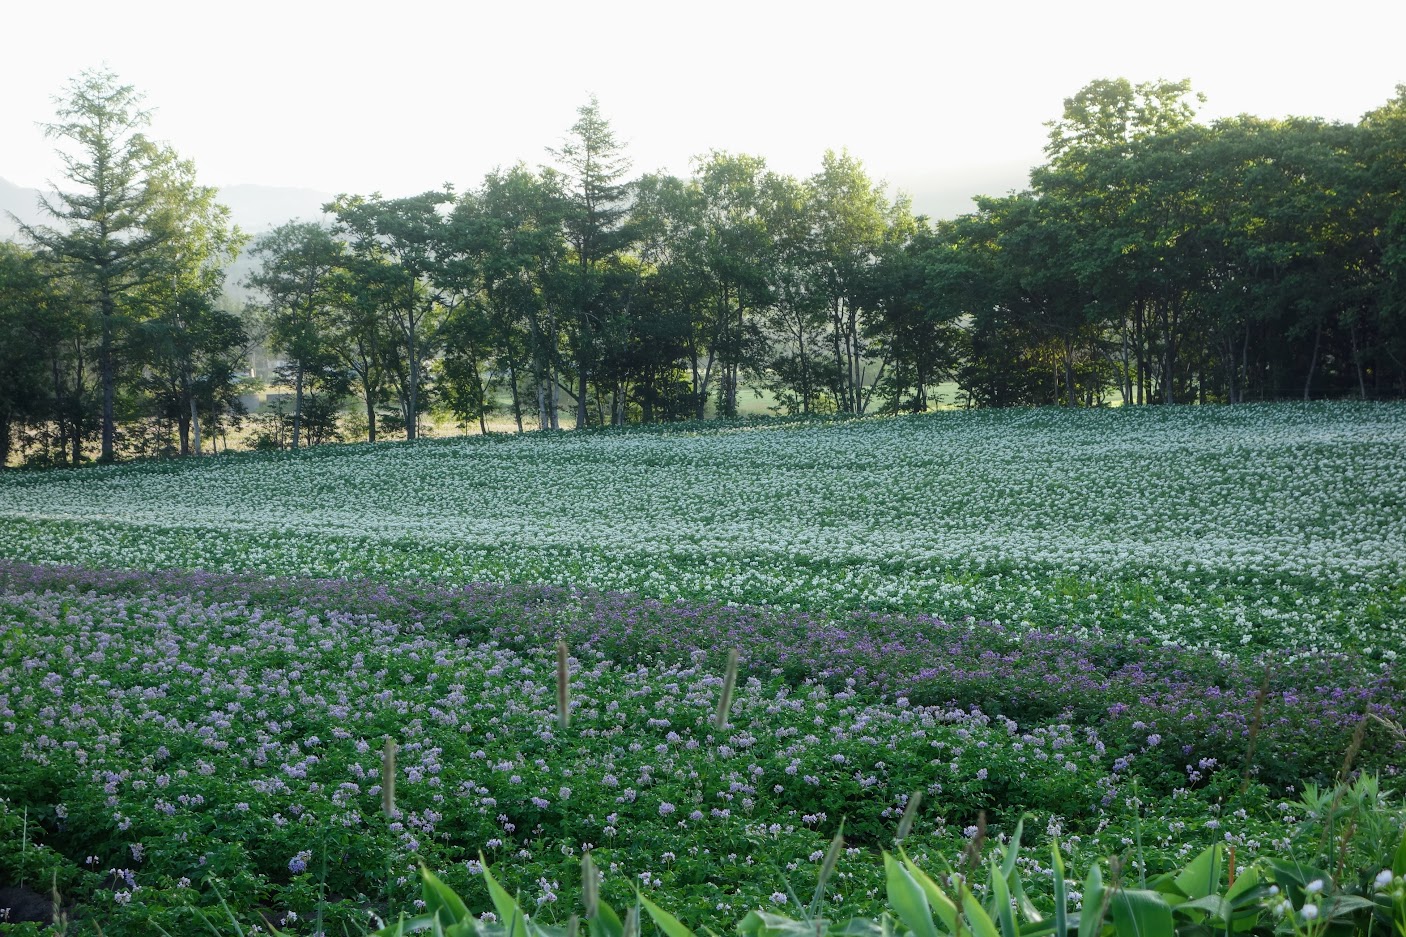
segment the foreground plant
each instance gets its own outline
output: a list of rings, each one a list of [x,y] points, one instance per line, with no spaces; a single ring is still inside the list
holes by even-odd
[[[1292,861],[1271,858],[1236,872],[1222,843],[1207,848],[1179,869],[1149,878],[1118,857],[1109,859],[1107,879],[1099,862],[1090,866],[1077,893],[1072,888],[1058,843],[1051,846],[1049,879],[1038,883],[1049,898],[1042,909],[1031,898],[1020,870],[1022,824],[1018,824],[1009,842],[983,863],[973,853],[967,874],[950,869],[935,878],[922,869],[900,848],[897,856],[884,852],[888,907],[876,918],[827,919],[822,915],[827,886],[839,856],[843,838],[837,835],[823,863],[812,903],[800,907],[799,917],[753,909],[736,926],[742,937],[1074,937],[1184,937],[1274,934],[1314,937],[1318,935],[1392,933],[1406,937],[1406,835],[1374,881],[1370,896],[1338,891],[1326,874]],[[539,923],[504,889],[484,863],[482,873],[495,910],[476,918],[458,894],[422,865],[424,913],[382,928],[371,937],[397,937],[422,931],[446,937],[577,937],[582,924],[574,913],[564,926]],[[585,926],[590,937],[637,937],[645,916],[667,937],[695,937],[695,931],[636,889],[635,902],[623,918],[598,896],[598,874],[588,851],[582,859],[582,891]],[[986,880],[977,886],[968,879],[979,868]]]

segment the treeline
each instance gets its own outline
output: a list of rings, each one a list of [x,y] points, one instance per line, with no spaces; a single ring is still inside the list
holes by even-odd
[[[68,166],[80,195],[57,194],[51,207],[67,228],[29,231],[33,249],[9,247],[1,254],[0,327],[15,359],[0,390],[0,436],[25,427],[29,446],[71,464],[96,432],[106,459],[121,426],[165,425],[178,452],[199,452],[200,428],[237,420],[237,365],[256,331],[280,357],[290,400],[274,444],[311,445],[346,433],[417,436],[424,413],[439,411],[486,432],[489,415],[507,416],[522,431],[735,415],[748,391],[762,389],[787,413],[927,411],[945,384],[961,406],[1211,403],[1301,397],[1406,396],[1406,90],[1356,124],[1243,117],[1200,124],[1188,82],[1096,81],[1067,101],[1027,192],[977,200],[977,211],[948,222],[917,217],[847,153],[827,153],[818,173],[803,179],[771,171],[760,157],[714,152],[695,161],[692,176],[630,175],[628,158],[594,101],[583,107],[549,168],[514,167],[490,173],[477,188],[397,199],[344,195],[326,207],[332,224],[289,223],[254,242],[256,314],[242,320],[219,307],[220,268],[241,240],[187,166],[129,133],[140,168],[125,186],[131,205],[103,207],[90,116],[116,107],[137,128],[131,90],[100,74],[83,101],[76,96],[51,133],[90,148]],[[353,420],[341,412],[348,399],[360,400]]]
[[[27,465],[77,465],[89,460],[95,442],[101,461],[114,461],[120,453],[134,456],[202,452],[201,425],[215,427],[238,410],[239,377],[251,346],[243,317],[223,301],[224,270],[245,242],[211,187],[198,184],[193,164],[144,134],[149,118],[140,94],[107,71],[94,71],[72,81],[46,134],[57,142],[69,188],[43,197],[42,205],[53,226],[21,226],[28,245],[0,242],[0,467],[7,465],[16,447]]]

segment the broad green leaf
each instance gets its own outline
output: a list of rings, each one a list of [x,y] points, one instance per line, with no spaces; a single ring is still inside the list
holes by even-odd
[[[483,875],[495,908],[501,920],[508,929],[508,937],[528,937],[525,916],[517,901],[505,891],[492,875],[487,863],[480,853],[480,860],[483,870]]]
[[[991,893],[994,906],[995,916],[1000,925],[1002,937],[1020,937],[1013,913],[1010,891],[1005,877],[1001,873],[994,861],[990,866],[991,878]]]
[[[1339,894],[1327,898],[1320,907],[1320,911],[1324,920],[1330,920],[1350,915],[1358,911],[1376,907],[1375,902],[1362,896]]]
[[[1235,904],[1237,899],[1251,890],[1260,885],[1260,874],[1256,865],[1249,865],[1236,878],[1235,882],[1228,888],[1225,894],[1226,899]]]
[[[438,877],[422,864],[421,871],[423,894],[427,913],[436,918],[442,916],[445,924],[457,924],[471,918],[470,913],[462,899]]]
[[[1116,937],[1175,937],[1172,908],[1159,893],[1143,889],[1118,889],[1113,895],[1110,905]]]
[[[597,900],[597,914],[587,919],[588,927],[591,937],[623,937],[623,925],[621,919],[615,911],[603,900]]]
[[[1023,816],[1018,822],[1009,842],[1006,847],[1003,861],[1001,867],[1001,875],[1008,880],[1017,867],[1017,862],[1023,830]]]
[[[1011,878],[1012,893],[1017,911],[1030,923],[1038,923],[1043,920],[1043,916],[1028,896],[1023,886],[1023,879],[1017,871]]]
[[[1203,897],[1189,900],[1175,906],[1174,911],[1178,914],[1182,914],[1194,922],[1199,923],[1206,915],[1213,920],[1223,923],[1228,921],[1233,909],[1230,903],[1220,895],[1208,895]],[[1197,912],[1192,914],[1186,912]]]
[[[401,918],[392,924],[387,925],[369,935],[369,937],[402,937],[406,934],[424,931],[431,927],[433,920],[433,915],[426,914],[410,918]]]
[[[1106,913],[1106,896],[1099,864],[1095,861],[1086,877],[1084,884],[1079,927],[1079,937],[1098,937],[1102,932],[1104,917]]]
[[[883,857],[886,874],[888,905],[916,937],[939,937],[925,892],[904,867],[885,851]]]
[[[1068,923],[1067,918],[1067,911],[1068,891],[1065,876],[1065,868],[1057,840],[1052,845],[1052,865],[1054,896],[1054,937],[1066,937]]]
[[[985,910],[969,890],[963,889],[963,906],[973,937],[1000,937],[997,927]]]
[[[815,937],[818,928],[823,929],[825,922],[821,920],[812,923],[764,911],[752,910],[738,925],[738,932],[746,937]]]
[[[637,890],[637,899],[646,910],[659,928],[669,937],[695,937],[693,931],[688,928],[673,915],[642,895]]]
[[[1223,868],[1223,844],[1216,843],[1202,852],[1182,869],[1175,877],[1175,884],[1179,891],[1188,898],[1196,899],[1219,893],[1220,878]]]
[[[885,926],[879,921],[855,917],[838,929],[830,931],[829,937],[885,937]]]
[[[934,880],[921,869],[900,849],[904,866],[923,891],[929,902],[931,908],[949,932],[953,933],[957,932],[957,922],[958,910],[955,904],[937,884]]]

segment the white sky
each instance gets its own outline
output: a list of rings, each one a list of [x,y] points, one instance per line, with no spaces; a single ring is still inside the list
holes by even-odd
[[[37,124],[53,118],[52,98],[79,71],[104,62],[145,93],[156,113],[152,133],[195,161],[203,182],[307,187],[329,192],[408,194],[443,184],[474,185],[495,165],[545,162],[591,91],[628,147],[636,170],[687,171],[690,157],[713,148],[761,154],[776,169],[803,175],[815,170],[825,148],[848,146],[874,174],[916,194],[919,208],[941,213],[936,192],[1005,191],[1041,158],[1045,121],[1059,116],[1062,100],[1096,77],[1189,78],[1209,99],[1203,114],[1313,115],[1348,121],[1385,102],[1406,78],[1406,2],[1345,0],[1331,4],[1226,0],[1155,4],[1124,0],[1076,3],[936,0],[784,3],[761,0],[482,2],[251,0],[233,4],[150,0],[0,0],[0,178],[36,188],[57,176],[58,165]]]

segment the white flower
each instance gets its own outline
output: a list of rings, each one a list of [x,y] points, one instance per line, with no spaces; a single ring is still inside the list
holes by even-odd
[[[1303,919],[1307,921],[1315,920],[1318,916],[1319,912],[1317,905],[1311,904],[1305,904],[1300,910],[1300,914]]]
[[[1323,879],[1316,879],[1309,882],[1304,889],[1307,894],[1317,894],[1323,891],[1325,884]]]
[[[1393,873],[1390,869],[1383,869],[1376,877],[1374,881],[1375,887],[1379,890],[1384,890],[1391,885],[1394,878]]]

